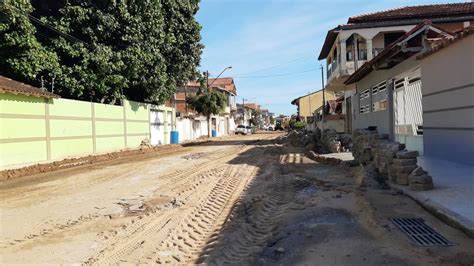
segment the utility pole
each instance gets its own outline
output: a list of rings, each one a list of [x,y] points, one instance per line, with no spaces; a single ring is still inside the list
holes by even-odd
[[[321,71],[322,89],[322,100],[323,98],[322,113],[321,130],[321,136],[323,135],[324,127],[325,108],[326,103],[325,99],[325,95],[324,78],[324,69],[322,65],[320,65]]]
[[[308,92],[308,96],[309,106],[309,111],[311,117],[312,115],[312,110],[311,106],[312,108],[311,103],[311,92]],[[305,121],[308,122],[310,121]]]
[[[209,77],[209,71],[205,71],[204,73],[205,75],[206,84],[206,88],[209,92],[209,81],[208,83]]]
[[[245,127],[245,100],[246,99],[242,98],[242,102],[243,112],[243,118],[242,123]]]

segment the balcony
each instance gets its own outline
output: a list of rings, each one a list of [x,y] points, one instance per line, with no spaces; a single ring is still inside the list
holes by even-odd
[[[350,75],[354,73],[356,69],[360,68],[369,58],[368,49],[358,49],[356,55],[356,60],[354,59],[354,55],[355,51],[351,50],[347,50],[345,57],[345,64],[341,64],[341,57],[337,55],[337,60],[332,60],[327,66],[327,79],[328,83],[335,82],[338,86],[342,86],[343,80],[338,79],[345,79],[345,77]],[[372,48],[372,58],[379,54],[384,48]]]

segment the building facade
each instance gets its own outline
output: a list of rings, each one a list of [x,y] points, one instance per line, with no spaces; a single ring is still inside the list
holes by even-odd
[[[458,3],[454,4],[411,6],[357,16],[349,18],[346,24],[338,26],[328,31],[327,35],[318,59],[326,61],[326,70],[327,83],[326,87],[327,91],[344,92],[343,114],[345,114],[345,124],[346,132],[350,133],[352,128],[353,112],[353,95],[357,88],[352,84],[346,84],[345,80],[366,62],[371,60],[387,47],[424,20],[430,20],[444,29],[450,31],[464,27],[474,21],[474,3]]]

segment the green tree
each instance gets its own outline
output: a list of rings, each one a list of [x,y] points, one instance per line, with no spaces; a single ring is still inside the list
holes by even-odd
[[[196,95],[192,96],[187,99],[187,103],[197,112],[207,117],[208,125],[208,136],[211,137],[211,116],[219,114],[223,110],[227,103],[227,99],[224,93],[214,90],[209,89],[204,86],[204,83],[201,78],[201,87]]]
[[[262,124],[261,117],[261,111],[257,110],[252,110],[250,122],[253,126],[258,126],[256,127],[261,128]]]
[[[275,119],[272,115],[270,118],[270,124],[273,125],[274,125],[276,120]]]
[[[138,0],[126,1],[104,0],[30,0],[17,1],[8,0],[1,10],[9,16],[0,22],[1,58],[2,73],[15,78],[19,76],[26,80],[38,80],[38,76],[45,73],[55,77],[55,92],[63,97],[112,103],[124,97],[132,100],[158,103],[162,103],[174,93],[177,87],[196,77],[197,71],[203,46],[200,42],[200,26],[194,17],[199,7],[199,0]],[[32,12],[32,18],[27,16]],[[31,24],[32,19],[36,20]]]
[[[48,76],[59,72],[59,65],[58,58],[54,52],[42,46],[35,36],[36,30],[29,20],[28,16],[34,9],[28,1],[3,0],[0,4],[0,74],[11,78],[38,86],[42,83],[40,81],[43,74],[46,81]]]

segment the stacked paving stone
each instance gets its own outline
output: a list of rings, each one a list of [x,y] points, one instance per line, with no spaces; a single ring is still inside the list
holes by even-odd
[[[425,171],[420,167],[417,167],[408,177],[409,184],[409,188],[412,190],[420,191],[425,190],[430,190],[434,189],[434,185],[432,179],[432,177]]]
[[[391,181],[395,183],[401,185],[408,185],[408,177],[412,171],[417,168],[417,159],[416,159],[419,155],[417,151],[400,151],[396,153],[396,157],[393,161],[393,168],[395,176]]]
[[[356,162],[363,165],[373,164],[378,173],[383,178],[387,179],[394,184],[403,185],[408,185],[411,190],[429,190],[434,188],[431,176],[425,171],[417,165],[417,158],[419,155],[417,151],[407,151],[404,144],[396,142],[389,141],[389,136],[386,134],[378,134],[377,131],[361,130],[356,130],[353,135],[353,155]]]
[[[378,134],[376,131],[362,130],[356,130],[353,134],[353,147],[352,152],[355,160],[359,163],[365,165],[372,162],[374,158],[372,152],[373,137]]]
[[[378,170],[381,176],[386,179],[390,179],[391,176],[394,176],[395,170],[393,165],[393,161],[396,157],[397,152],[402,151],[406,146],[397,142],[391,142],[388,140],[388,136],[384,137],[385,141],[376,148],[374,152],[374,160],[375,166]]]

